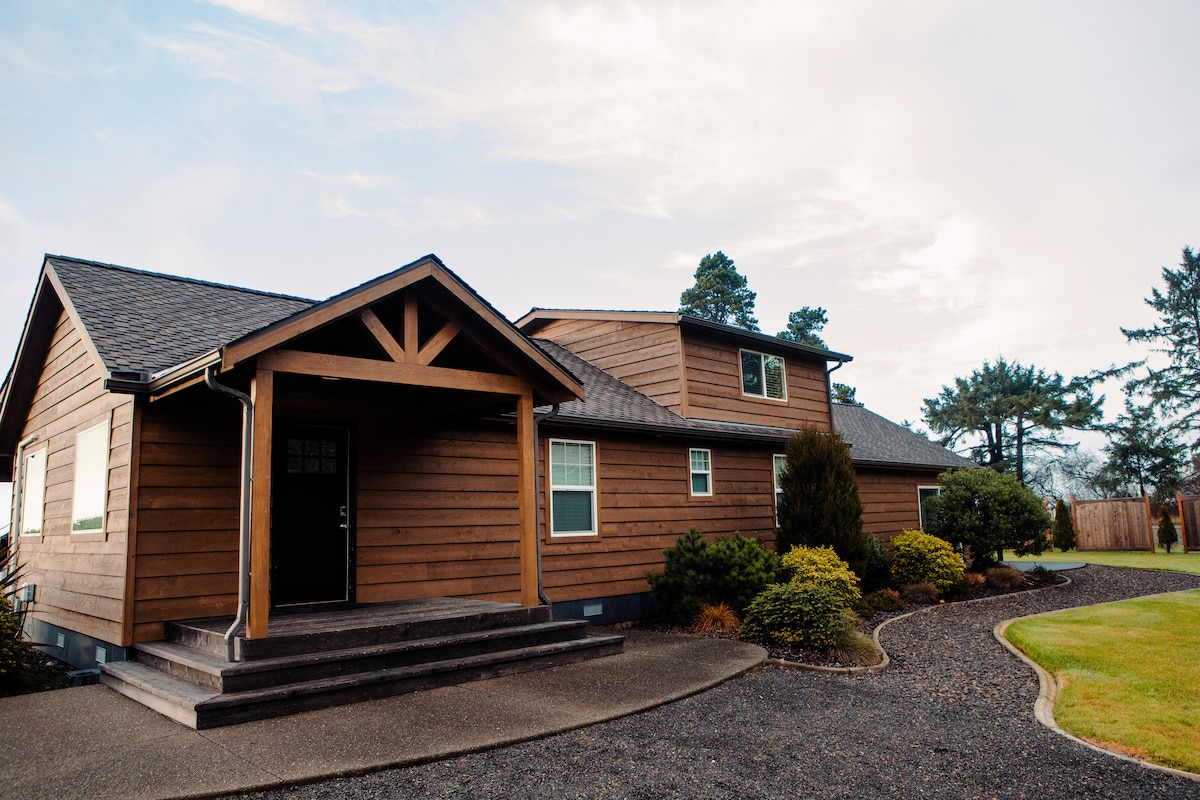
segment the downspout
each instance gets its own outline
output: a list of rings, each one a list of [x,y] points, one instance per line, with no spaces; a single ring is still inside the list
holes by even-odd
[[[205,371],[205,383],[210,389],[237,399],[243,405],[243,422],[240,505],[238,606],[234,622],[224,635],[227,661],[235,661],[234,641],[238,632],[245,624],[248,614],[250,587],[250,535],[251,495],[252,483],[251,460],[253,449],[253,430],[254,408],[250,397],[246,394],[217,382],[215,378],[215,365],[209,365]]]
[[[844,362],[839,360],[834,367],[826,371],[827,395],[830,399],[831,407],[832,405],[832,383],[831,376],[833,372],[839,370],[844,364]]]
[[[537,578],[537,590],[539,599],[543,605],[551,606],[551,602],[544,592],[542,566],[542,514],[540,509],[541,495],[541,489],[540,470],[536,467],[540,463],[539,432],[539,425],[543,420],[554,417],[559,413],[560,403],[554,403],[550,411],[533,415],[533,436],[535,455],[534,481],[535,485],[535,504],[536,516],[535,527],[537,562],[536,566]]]

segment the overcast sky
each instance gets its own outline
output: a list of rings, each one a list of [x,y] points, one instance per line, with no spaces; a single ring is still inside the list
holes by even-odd
[[[1140,356],[1117,329],[1153,321],[1143,299],[1186,244],[1200,246],[1200,113],[1195,60],[1200,2],[745,2],[363,2],[0,2],[0,358],[14,353],[43,253],[56,253],[322,299],[432,252],[512,320],[532,307],[675,309],[701,256],[720,249],[730,256],[758,294],[757,316],[765,332],[783,330],[788,312],[808,304],[828,309],[827,343],[855,360],[837,373],[869,407],[897,421],[920,419],[923,398],[999,355],[1071,376]],[[1120,396],[1108,397],[1109,417],[1121,409]]]

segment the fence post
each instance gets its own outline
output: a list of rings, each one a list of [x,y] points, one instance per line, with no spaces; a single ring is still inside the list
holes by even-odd
[[[1155,547],[1153,521],[1152,523],[1150,501],[1148,495],[1143,495],[1146,515],[1147,529],[1149,544],[1149,552],[1154,553],[1156,549]]]

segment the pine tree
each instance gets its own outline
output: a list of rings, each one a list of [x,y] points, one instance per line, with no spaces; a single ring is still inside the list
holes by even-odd
[[[1158,526],[1157,537],[1158,543],[1163,546],[1169,555],[1171,551],[1171,547],[1178,541],[1178,536],[1176,528],[1165,504],[1161,509]]]
[[[1074,550],[1076,546],[1075,535],[1069,507],[1063,499],[1059,497],[1055,506],[1053,530],[1053,546],[1062,551]]]
[[[733,261],[722,252],[718,251],[702,258],[695,273],[695,284],[681,293],[679,312],[722,324],[729,324],[756,332],[760,330],[753,315],[756,293],[748,289],[747,279],[738,272]]]
[[[795,546],[830,546],[861,579],[865,573],[870,549],[862,525],[862,508],[849,448],[840,434],[805,428],[792,435],[786,446],[786,467],[780,477],[779,529],[777,535],[777,551],[782,555]]]

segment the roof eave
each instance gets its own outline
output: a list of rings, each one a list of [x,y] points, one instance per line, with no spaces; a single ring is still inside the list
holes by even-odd
[[[689,315],[679,315],[679,323],[681,327],[692,327],[707,331],[714,332],[751,342],[766,344],[820,358],[826,361],[849,362],[853,360],[853,356],[784,339],[760,332],[751,331]]]

